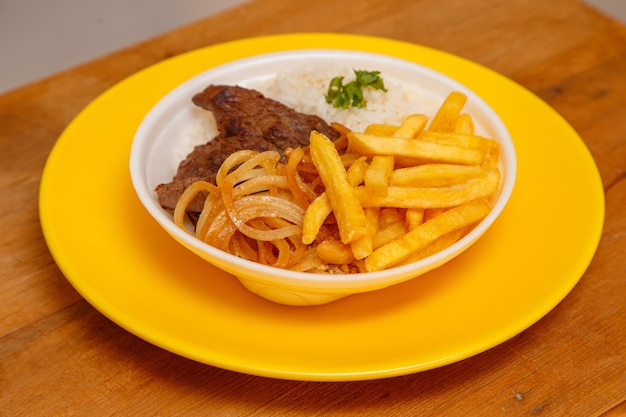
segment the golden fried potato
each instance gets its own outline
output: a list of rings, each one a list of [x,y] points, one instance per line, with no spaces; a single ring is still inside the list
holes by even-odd
[[[347,245],[338,240],[327,240],[320,243],[317,247],[317,256],[325,262],[329,264],[344,265],[351,264],[355,259],[350,245]]]
[[[310,153],[326,191],[325,191],[336,218],[342,242],[346,244],[365,236],[367,228],[367,222],[363,208],[360,203],[354,188],[350,183],[345,169],[341,159],[332,141],[321,133],[313,131],[310,138]]]
[[[361,186],[355,188],[362,207],[371,207],[375,206],[382,207],[415,208],[433,208],[450,207],[480,198],[486,198],[494,194],[498,189],[500,178],[500,172],[496,169],[490,169],[483,174],[464,183],[445,187],[404,187],[392,186],[388,187],[388,195],[383,197],[370,194],[365,187]]]
[[[486,149],[444,143],[431,139],[435,133],[423,131],[416,139],[408,139],[386,136],[367,135],[363,133],[353,132],[348,133],[349,152],[356,153],[370,157],[378,155],[393,155],[402,161],[402,165],[412,165],[427,162],[433,162],[467,164],[481,164],[485,158]]]
[[[406,216],[406,225],[409,231],[420,225],[424,221],[425,209],[419,208],[410,208],[406,210],[405,218]]]
[[[425,164],[401,168],[395,170],[390,174],[389,181],[389,185],[396,186],[429,187],[442,187],[462,183],[483,173],[483,167],[476,165],[439,164]]]
[[[400,138],[415,138],[426,126],[428,122],[428,118],[424,115],[420,114],[413,114],[406,117],[398,128],[393,132],[392,136]]]
[[[386,196],[389,183],[389,178],[394,168],[394,157],[389,155],[377,155],[373,157],[371,162],[364,174],[364,180],[365,186],[369,193],[379,196]]]
[[[367,231],[365,236],[351,243],[351,248],[355,259],[360,260],[365,258],[371,254],[374,248],[373,241],[378,230],[379,220],[380,208],[376,207],[372,207],[368,208],[363,208],[367,219]]]
[[[461,148],[472,149],[479,151],[484,155],[496,148],[499,152],[499,145],[497,141],[474,134],[448,133],[444,133],[428,131],[424,131],[418,135],[418,139],[425,141],[437,143],[443,145],[448,145]]]
[[[474,134],[474,122],[471,116],[467,112],[459,115],[455,123],[454,132],[457,133],[470,135]]]
[[[476,223],[485,217],[489,212],[491,207],[488,201],[484,199],[479,199],[452,208],[443,212],[437,216],[413,229],[401,237],[390,242],[375,250],[365,261],[365,267],[367,271],[379,271],[398,264],[436,240],[449,233]]]
[[[370,124],[365,128],[364,133],[369,135],[384,136],[393,136],[400,126],[391,125],[387,124]]]
[[[435,132],[440,132],[449,133],[454,132],[457,120],[467,100],[466,95],[457,91],[452,91],[446,98],[433,118],[429,127],[429,130]]]
[[[325,220],[332,212],[332,208],[326,192],[324,192],[311,202],[307,208],[304,215],[302,229],[302,243],[308,245],[312,243],[316,238]]]

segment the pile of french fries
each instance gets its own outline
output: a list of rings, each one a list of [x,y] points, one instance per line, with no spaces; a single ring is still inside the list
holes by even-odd
[[[316,246],[316,254],[324,263],[338,265],[357,265],[359,270],[369,272],[382,270],[418,260],[440,251],[456,242],[491,211],[490,199],[498,190],[501,172],[498,168],[499,142],[475,134],[472,117],[463,111],[467,98],[462,92],[451,92],[431,120],[420,114],[409,115],[399,126],[372,124],[363,132],[354,132],[344,129],[344,135],[334,142],[318,132],[312,132],[308,152],[325,190],[306,206],[302,228],[302,244]],[[320,231],[331,216],[339,231],[336,237],[321,236]]]

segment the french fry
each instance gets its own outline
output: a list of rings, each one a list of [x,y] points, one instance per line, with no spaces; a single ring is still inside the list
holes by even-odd
[[[367,231],[365,236],[351,243],[351,248],[355,259],[360,260],[365,258],[371,254],[374,248],[373,243],[374,237],[378,230],[380,208],[376,207],[364,208],[364,210],[367,220]]]
[[[481,176],[471,179],[465,183],[446,187],[403,187],[389,186],[387,196],[383,197],[373,195],[367,192],[366,188],[362,186],[356,188],[357,195],[363,207],[371,207],[375,206],[384,207],[415,208],[431,208],[452,207],[479,198],[486,198],[494,194],[499,186],[500,174],[497,169],[491,169]]]
[[[326,192],[324,192],[313,200],[305,212],[302,231],[302,240],[304,244],[311,244],[316,238],[325,220],[333,211]],[[367,161],[365,157],[360,157],[355,159],[349,167],[346,173],[349,182],[353,187],[363,182],[364,174],[368,167]]]
[[[471,116],[467,112],[459,115],[456,121],[454,129],[454,133],[466,134],[470,135],[474,134],[474,122]]]
[[[320,243],[317,247],[317,256],[325,262],[331,264],[346,265],[355,260],[352,250],[350,245],[347,245],[338,240],[327,240]]]
[[[390,224],[403,221],[406,216],[406,210],[393,207],[380,207],[379,221],[378,226],[382,228]]]
[[[467,100],[466,95],[457,91],[453,91],[446,97],[437,112],[433,118],[429,127],[429,130],[435,132],[454,132],[457,119]]]
[[[388,243],[395,240],[400,238],[407,233],[405,222],[399,221],[379,228],[373,239],[373,246],[374,250],[375,250]]]
[[[455,243],[466,233],[466,228],[461,228],[443,235],[432,242],[422,249],[416,252],[401,262],[400,264],[405,264],[418,261],[441,251]]]
[[[347,133],[351,130],[343,125],[337,122],[331,122],[331,127],[340,134],[338,138],[333,141],[336,149],[340,150],[346,148],[348,143],[347,138]]]
[[[370,124],[365,128],[364,133],[369,135],[384,136],[393,136],[400,126],[391,125],[387,124]]]
[[[389,155],[377,155],[372,158],[371,162],[364,174],[364,182],[367,190],[374,195],[381,196],[386,196],[389,183],[389,177],[394,168],[394,157]]]
[[[417,139],[409,140],[401,138],[371,135],[351,131],[348,135],[349,144],[348,151],[371,157],[378,155],[392,155],[402,159],[404,165],[428,162],[456,163],[461,164],[481,164],[485,157],[486,149],[463,146],[438,142],[434,140],[422,140],[423,135],[429,139],[433,133],[424,131],[419,134]]]
[[[325,220],[330,214],[332,212],[332,208],[326,192],[324,192],[311,202],[307,208],[304,215],[302,229],[302,241],[306,246],[314,242]]]
[[[363,156],[353,153],[346,153],[340,155],[340,158],[344,167],[346,169],[356,162],[358,159],[362,157]]]
[[[367,228],[367,221],[362,207],[356,194],[355,189],[349,182],[347,174],[340,157],[332,141],[318,131],[312,131],[310,138],[310,154],[325,187],[327,196],[336,218],[342,242],[346,244],[365,236]]]
[[[424,220],[425,209],[419,208],[411,208],[406,210],[406,215],[405,213],[406,221],[406,225],[409,231],[420,225]]]
[[[484,155],[495,148],[499,147],[498,143],[494,140],[473,134],[449,133],[444,133],[428,131],[422,131],[418,136],[418,138],[424,141],[437,143],[442,145],[446,145],[463,148],[476,150],[480,152]]]
[[[423,221],[427,221],[430,220],[445,211],[448,208],[431,208],[427,209],[424,209],[424,216]]]
[[[389,181],[389,185],[396,186],[431,187],[435,187],[450,186],[456,184],[462,183],[481,174],[484,170],[478,165],[440,164],[425,164],[401,168],[395,170],[390,174]]]
[[[365,260],[365,267],[368,272],[378,271],[396,265],[444,235],[478,222],[488,214],[491,208],[490,204],[484,199],[479,199],[457,206],[446,211],[410,231],[401,237],[378,248]]]
[[[406,117],[398,128],[393,132],[392,136],[407,139],[416,137],[426,126],[428,122],[428,118],[424,115],[420,114],[413,114]]]
[[[500,153],[500,145],[497,141],[493,141],[487,145],[489,145],[485,159],[485,164],[495,168],[498,164]]]
[[[347,175],[348,181],[352,186],[356,186],[360,184],[364,181],[366,171],[368,170],[369,165],[366,157],[359,157],[348,167],[347,171]]]

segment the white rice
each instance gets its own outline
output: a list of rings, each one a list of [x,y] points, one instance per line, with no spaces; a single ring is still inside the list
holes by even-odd
[[[327,122],[338,122],[355,131],[363,131],[367,125],[374,123],[399,124],[403,118],[412,113],[421,113],[431,117],[433,110],[437,105],[430,96],[426,95],[418,86],[407,86],[387,77],[381,73],[387,92],[369,87],[363,89],[363,93],[366,104],[366,108],[359,108],[339,109],[326,102],[325,96],[330,82],[335,76],[344,76],[344,84],[355,79],[354,70],[349,67],[341,67],[330,64],[323,67],[311,68],[311,66],[291,69],[280,73],[270,80],[259,80],[249,82],[244,86],[258,90],[267,97],[277,100],[303,113],[318,115]],[[358,70],[374,70],[366,68],[354,68]]]
[[[185,140],[176,147],[175,152],[176,161],[181,161],[185,159],[190,152],[197,146],[205,144],[212,139],[217,136],[219,132],[216,125],[215,119],[212,113],[193,104],[189,104],[190,119],[193,121],[187,128],[186,134],[183,136]]]

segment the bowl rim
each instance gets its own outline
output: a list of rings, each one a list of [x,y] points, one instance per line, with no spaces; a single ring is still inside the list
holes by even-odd
[[[415,272],[434,264],[431,269],[440,266],[466,250],[487,231],[504,209],[513,191],[517,173],[517,159],[514,145],[509,131],[494,109],[472,90],[458,81],[427,66],[400,58],[372,52],[327,48],[318,48],[265,53],[231,61],[206,70],[186,80],[161,97],[143,118],[135,133],[131,144],[129,165],[132,185],[141,203],[148,212],[170,235],[199,256],[199,251],[220,262],[207,261],[221,268],[220,263],[234,264],[235,268],[250,271],[260,281],[269,281],[298,288],[310,288],[322,285],[326,289],[365,287],[385,283],[395,283],[419,274]],[[418,261],[380,271],[349,274],[330,274],[294,271],[254,262],[223,251],[204,242],[175,225],[170,215],[156,201],[154,190],[150,189],[146,181],[142,156],[149,149],[147,135],[152,123],[158,120],[160,113],[167,109],[172,98],[188,93],[189,89],[204,80],[223,76],[234,69],[266,63],[276,64],[293,60],[313,58],[349,58],[374,59],[392,65],[411,68],[463,91],[470,102],[488,116],[491,128],[496,131],[501,147],[501,159],[506,171],[502,176],[497,198],[488,215],[473,227],[471,231],[449,247]]]

